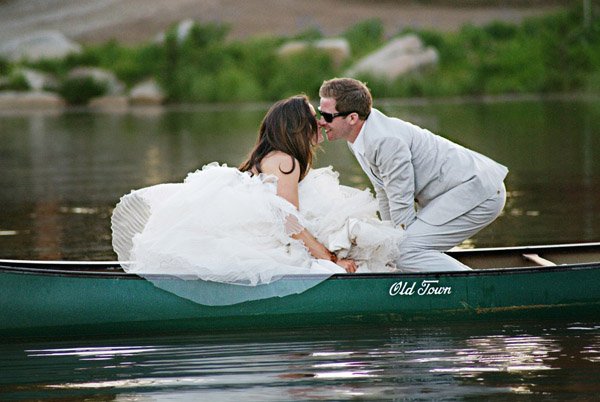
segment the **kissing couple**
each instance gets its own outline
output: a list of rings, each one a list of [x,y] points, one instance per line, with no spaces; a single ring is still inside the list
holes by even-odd
[[[182,278],[251,286],[268,285],[285,276],[342,273],[453,271],[470,269],[444,253],[490,224],[502,211],[507,196],[503,182],[508,172],[507,168],[487,157],[401,119],[387,116],[372,106],[372,95],[365,84],[352,78],[334,78],[323,83],[319,91],[320,101],[317,111],[303,94],[276,102],[262,119],[255,146],[237,169],[213,162],[188,175],[182,183],[166,183],[135,190],[121,198],[112,215],[113,247],[125,271],[143,275],[174,275]],[[331,167],[312,169],[314,151],[323,140],[323,133],[331,140],[345,140],[372,184],[376,197],[368,189],[362,190],[340,185],[337,174]]]

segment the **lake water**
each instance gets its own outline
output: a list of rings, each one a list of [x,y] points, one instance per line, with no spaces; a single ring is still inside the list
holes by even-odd
[[[600,321],[579,322],[575,316],[571,321],[490,322],[470,325],[438,323],[375,328],[317,328],[305,331],[225,334],[132,339],[48,339],[34,342],[0,343],[0,399],[78,399],[85,398],[124,400],[319,400],[378,399],[517,400],[535,398],[593,400],[600,391]],[[0,258],[91,260],[114,260],[110,242],[110,213],[120,196],[133,189],[167,181],[181,181],[187,173],[215,160],[237,166],[254,142],[257,126],[269,105],[235,105],[231,106],[194,106],[160,109],[146,108],[120,112],[0,112]],[[600,158],[600,100],[564,98],[551,100],[423,102],[391,101],[377,104],[384,112],[408,120],[491,157],[509,167],[507,207],[495,223],[464,243],[463,247],[476,247],[585,242],[600,240]],[[333,165],[340,173],[341,183],[366,188],[369,183],[343,142],[325,143],[315,165]]]
[[[491,325],[445,325],[421,326],[413,323],[404,327],[335,330],[323,329],[312,331],[213,335],[164,338],[83,340],[0,345],[0,399],[14,400],[18,398],[64,400],[160,401],[164,400],[191,401],[383,400],[596,400],[600,386],[600,326],[587,323],[505,322]]]

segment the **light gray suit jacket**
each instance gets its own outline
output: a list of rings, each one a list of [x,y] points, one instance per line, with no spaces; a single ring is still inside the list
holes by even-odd
[[[373,184],[379,201],[381,218],[387,220],[392,220],[394,226],[406,228],[417,219],[432,225],[442,225],[474,208],[495,194],[501,188],[508,171],[506,167],[485,156],[454,143],[427,130],[396,118],[389,117],[373,108],[355,142],[350,147]]]

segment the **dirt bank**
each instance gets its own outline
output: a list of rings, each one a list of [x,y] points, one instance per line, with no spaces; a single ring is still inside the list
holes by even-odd
[[[84,43],[102,42],[113,38],[128,44],[149,40],[175,22],[190,18],[200,22],[214,21],[231,24],[231,37],[236,38],[259,35],[291,35],[312,28],[317,28],[327,36],[338,35],[350,26],[367,19],[378,18],[383,22],[387,34],[391,35],[406,27],[432,28],[445,31],[456,30],[465,23],[482,24],[495,20],[518,22],[527,17],[551,12],[561,7],[559,2],[536,2],[528,7],[524,1],[486,2],[487,6],[472,6],[473,2],[462,1],[463,6],[456,6],[457,2],[430,1],[425,4],[416,1],[366,0],[215,0],[83,0],[75,2],[71,0],[0,0],[0,43],[39,30],[59,30],[72,39]]]

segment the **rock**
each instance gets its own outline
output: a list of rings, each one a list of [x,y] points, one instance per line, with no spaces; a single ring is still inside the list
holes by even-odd
[[[54,93],[42,91],[30,91],[26,92],[8,91],[0,92],[0,109],[16,109],[20,110],[29,109],[46,109],[63,108],[66,103],[60,96]]]
[[[424,48],[422,41],[415,35],[408,35],[393,40],[377,51],[368,55],[359,61],[345,73],[352,78],[362,74],[369,74],[377,78],[382,78],[390,80],[394,80],[404,74],[437,65],[439,58],[437,50],[431,47]]]
[[[121,95],[111,95],[107,96],[104,96],[91,99],[88,104],[89,107],[94,109],[116,111],[124,110],[128,108],[129,102],[127,96]]]
[[[338,67],[342,65],[344,61],[345,61],[350,57],[351,53],[350,46],[347,40],[342,38],[333,38],[329,39],[323,39],[315,42],[314,47],[329,54],[335,66]]]
[[[17,38],[0,45],[0,55],[10,61],[15,62],[22,60],[26,60],[34,62],[44,59],[60,59],[72,53],[77,53],[81,52],[81,46],[65,37],[63,34],[57,31],[39,31],[23,37]]]
[[[334,64],[339,67],[343,62],[349,58],[351,53],[349,44],[347,40],[343,38],[332,38],[328,39],[322,39],[314,42],[302,41],[294,41],[288,42],[280,47],[277,54],[282,57],[286,57],[313,48],[326,53],[330,56]]]
[[[159,105],[163,103],[166,97],[164,93],[160,87],[154,79],[151,79],[138,84],[130,90],[129,100],[132,105]]]
[[[49,74],[31,69],[25,68],[18,70],[24,77],[27,83],[32,90],[36,91],[40,91],[51,88],[58,88],[58,83],[54,76]]]
[[[186,19],[179,22],[175,28],[177,43],[180,44],[184,42],[188,37],[190,32],[196,23],[195,21],[190,19]],[[159,32],[154,39],[154,43],[163,44],[166,36],[165,32]]]
[[[176,28],[177,40],[179,44],[183,43],[187,38],[188,37],[191,30],[195,24],[195,23],[192,19],[187,19],[180,22],[179,23]]]
[[[106,95],[123,95],[126,86],[120,81],[116,77],[112,72],[98,68],[92,67],[78,67],[71,70],[68,74],[67,79],[74,79],[90,77],[96,81],[105,84],[107,89]]]
[[[309,45],[308,41],[291,41],[286,43],[279,48],[277,52],[278,56],[283,57],[287,57],[304,51],[308,49]]]

